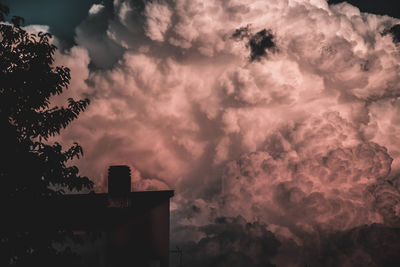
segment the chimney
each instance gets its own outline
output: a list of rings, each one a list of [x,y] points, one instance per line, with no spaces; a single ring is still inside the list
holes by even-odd
[[[108,170],[108,192],[110,196],[124,196],[128,195],[131,191],[131,172],[129,167],[124,165],[113,165],[115,166],[110,166]]]

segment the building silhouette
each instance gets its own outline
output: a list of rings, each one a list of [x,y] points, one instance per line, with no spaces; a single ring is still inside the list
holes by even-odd
[[[109,170],[108,187],[108,193],[96,194],[72,194],[49,197],[30,201],[22,200],[15,200],[13,204],[2,208],[8,216],[3,222],[3,226],[10,230],[39,231],[71,229],[75,234],[84,236],[88,233],[98,233],[97,243],[100,250],[95,253],[89,249],[93,242],[85,243],[86,249],[82,256],[84,266],[122,267],[128,266],[147,267],[169,267],[169,201],[175,192],[169,190],[163,191],[153,191],[131,192],[130,168],[126,166],[111,166]]]

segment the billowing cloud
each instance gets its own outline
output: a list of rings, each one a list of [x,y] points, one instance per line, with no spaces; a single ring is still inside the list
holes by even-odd
[[[330,6],[324,0],[253,1],[196,1],[188,0],[143,2],[119,0],[88,17],[76,30],[78,47],[72,49],[68,55],[59,55],[58,61],[72,68],[71,90],[78,96],[89,96],[92,102],[88,110],[63,133],[62,140],[66,144],[77,140],[84,147],[85,157],[77,162],[83,174],[92,178],[97,184],[96,191],[104,191],[106,168],[111,164],[128,164],[136,169],[135,189],[171,188],[177,190],[172,209],[173,237],[179,242],[209,246],[214,240],[205,233],[206,225],[214,225],[218,218],[242,218],[247,222],[259,221],[283,241],[282,250],[317,244],[310,236],[345,231],[367,224],[378,223],[388,226],[399,226],[400,122],[398,118],[400,83],[400,51],[392,30],[400,21],[389,17],[362,13],[356,8],[346,3]],[[88,69],[89,59],[97,68]]]
[[[373,222],[382,222],[380,215],[373,208],[374,199],[366,188],[389,175],[391,160],[385,149],[375,144],[361,144],[354,147],[333,149],[319,152],[319,147],[311,148],[313,155],[308,155],[309,151],[294,151],[289,148],[287,152],[281,145],[281,141],[275,137],[273,142],[276,149],[275,159],[268,152],[260,151],[244,155],[236,161],[229,164],[224,176],[223,189],[225,193],[223,200],[226,212],[236,214],[241,214],[250,220],[255,216],[275,224],[282,225],[296,231],[313,231],[318,229],[333,230],[347,229],[356,226]],[[290,144],[290,147],[302,146],[298,144]]]
[[[171,20],[171,16],[172,14],[167,5],[163,5],[158,3],[151,2],[146,5],[145,9],[146,25],[145,24],[146,31],[146,35],[151,39],[155,41],[164,41],[164,36],[169,27]]]

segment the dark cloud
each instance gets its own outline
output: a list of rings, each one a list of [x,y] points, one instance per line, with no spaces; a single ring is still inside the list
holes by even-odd
[[[394,177],[390,180],[380,180],[376,183],[370,186],[368,189],[375,198],[375,206],[376,210],[380,213],[383,218],[385,225],[393,227],[400,227],[400,203],[399,190],[400,188],[398,184],[400,180],[399,177]]]
[[[392,228],[378,224],[374,224],[369,226],[363,226],[352,229],[348,231],[335,233],[327,236],[321,245],[321,252],[320,259],[316,261],[317,265],[310,266],[349,266],[356,267],[360,266],[383,267],[394,267],[400,265],[400,228]]]
[[[247,27],[243,27],[236,29],[232,36],[235,40],[246,40],[247,42],[246,46],[250,48],[250,61],[254,61],[267,56],[267,51],[273,52],[275,50],[276,46],[272,32],[270,30],[264,29],[254,34],[251,33],[250,26],[245,26]]]
[[[125,50],[121,45],[111,38],[109,30],[109,23],[114,17],[113,7],[111,3],[104,5],[95,13],[89,14],[89,16],[79,24],[75,30],[75,35],[74,40],[78,45],[87,49],[90,56],[92,65],[91,66],[99,68],[110,68],[121,58]]]
[[[374,224],[370,225],[365,225],[354,228],[348,230],[328,233],[321,231],[317,234],[309,235],[301,244],[297,243],[290,239],[280,238],[281,245],[277,254],[272,260],[277,266],[326,267],[363,267],[367,266],[372,267],[392,267],[399,266],[400,262],[400,255],[398,252],[400,248],[400,228],[396,228],[385,226],[381,224]]]
[[[266,229],[266,225],[259,222],[248,223],[244,218],[239,216],[234,218],[224,217],[216,218],[215,223],[197,228],[201,232],[206,236],[198,242],[190,242],[182,244],[176,244],[183,250],[183,260],[184,266],[199,267],[209,266],[216,267],[240,267],[244,266],[255,267],[272,267],[271,258],[277,253],[280,243],[272,233]]]
[[[259,59],[260,57],[264,57],[267,56],[267,50],[271,50],[275,48],[274,37],[271,32],[265,29],[258,32],[254,35],[250,37],[249,42],[249,46],[251,50],[251,52],[250,59],[253,61]]]
[[[400,43],[400,24],[397,24],[390,28],[389,33],[392,34],[393,40],[396,44],[399,43]]]

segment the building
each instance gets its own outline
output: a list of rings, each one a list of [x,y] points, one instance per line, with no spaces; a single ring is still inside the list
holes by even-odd
[[[96,259],[89,255],[84,256],[92,259],[87,260],[89,266],[120,267],[130,266],[147,267],[169,267],[169,202],[174,193],[173,191],[155,191],[131,192],[131,183],[129,166],[111,166],[109,169],[108,194],[84,194],[62,195],[49,198],[30,201],[21,201],[12,204],[7,212],[11,218],[19,218],[8,221],[7,229],[23,229],[30,231],[69,229],[80,235],[90,232],[100,233],[100,256]]]

